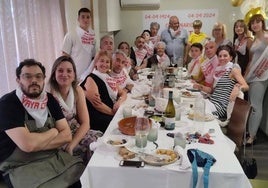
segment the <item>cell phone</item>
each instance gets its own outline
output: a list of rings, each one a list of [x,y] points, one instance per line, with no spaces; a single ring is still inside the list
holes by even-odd
[[[125,160],[121,160],[119,164],[120,166],[133,167],[137,167],[138,168],[146,166],[144,165],[146,164],[142,161],[133,161]]]

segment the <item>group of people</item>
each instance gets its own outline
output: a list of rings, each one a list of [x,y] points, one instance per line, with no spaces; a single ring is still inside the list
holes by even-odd
[[[135,39],[135,43],[132,47],[125,41],[121,42],[115,50],[113,37],[106,35],[100,39],[100,49],[96,51],[96,43],[95,34],[91,27],[91,11],[86,8],[81,8],[78,13],[79,26],[73,31],[67,33],[63,42],[63,55],[57,58],[53,64],[46,92],[45,87],[45,69],[42,64],[33,59],[27,59],[21,62],[16,71],[17,89],[3,96],[0,100],[0,118],[1,122],[0,141],[0,170],[9,187],[54,187],[58,184],[68,187],[81,187],[79,179],[92,154],[89,148],[90,143],[102,136],[119,107],[126,99],[128,94],[135,85],[133,81],[138,79],[138,70],[143,68],[164,69],[175,64],[179,66],[187,65],[188,71],[194,83],[194,87],[208,94],[207,104],[211,107],[213,114],[221,118],[226,117],[229,100],[233,101],[242,92],[248,91],[248,97],[253,109],[249,119],[249,131],[250,135],[247,141],[248,145],[253,144],[262,116],[263,103],[268,84],[267,61],[265,55],[268,40],[264,18],[259,14],[253,15],[247,25],[242,19],[234,23],[234,38],[232,42],[226,38],[226,29],[222,23],[215,23],[212,32],[213,40],[201,31],[202,24],[201,20],[194,20],[193,25],[194,31],[188,37],[188,32],[180,26],[178,16],[171,16],[169,20],[169,27],[158,36],[160,25],[156,22],[152,22],[149,30],[145,30]],[[254,39],[248,35],[248,29],[252,32]]]

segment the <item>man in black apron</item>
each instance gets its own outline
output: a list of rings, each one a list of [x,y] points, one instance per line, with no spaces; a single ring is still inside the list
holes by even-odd
[[[17,89],[3,96],[0,101],[0,170],[5,180],[9,187],[25,187],[29,188],[42,187],[56,188],[60,187],[81,187],[79,179],[84,169],[82,160],[78,157],[74,157],[62,150],[58,149],[70,142],[72,138],[70,129],[59,105],[56,100],[51,94],[44,91],[45,69],[43,65],[33,59],[27,59],[22,62],[16,70],[16,78],[18,85]]]

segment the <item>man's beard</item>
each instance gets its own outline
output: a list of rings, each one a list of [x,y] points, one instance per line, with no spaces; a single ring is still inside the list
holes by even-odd
[[[33,85],[28,86],[28,88],[26,88],[22,85],[21,84],[21,89],[23,93],[24,94],[28,97],[32,99],[38,98],[41,94],[43,90],[44,86],[41,88],[41,86],[36,84],[31,84]],[[29,91],[32,86],[38,86],[39,90],[40,91],[36,90],[32,92],[29,92]]]

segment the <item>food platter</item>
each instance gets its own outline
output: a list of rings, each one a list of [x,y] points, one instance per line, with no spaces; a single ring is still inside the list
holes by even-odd
[[[158,149],[153,153],[149,154],[145,153],[146,154],[141,154],[140,158],[146,163],[153,166],[161,166],[171,164],[177,161],[180,157],[178,153],[172,150],[168,149]]]
[[[215,119],[215,117],[211,114],[205,114],[205,121],[211,121]],[[188,114],[188,118],[192,120],[194,120],[194,114]]]
[[[194,93],[189,91],[183,91],[181,96],[187,98],[196,98],[197,96],[198,95]]]

